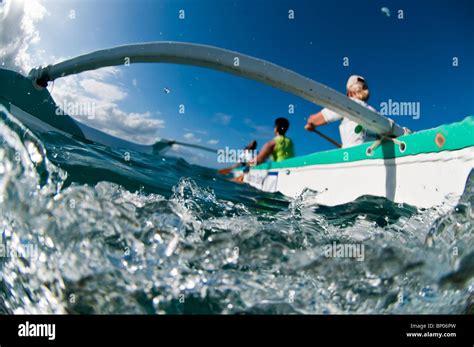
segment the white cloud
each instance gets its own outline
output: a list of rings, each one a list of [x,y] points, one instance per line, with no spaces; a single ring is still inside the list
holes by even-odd
[[[231,120],[232,120],[232,116],[221,112],[219,112],[215,114],[212,120],[214,122],[222,125],[226,125],[230,124]]]
[[[115,78],[110,77],[118,75],[113,68],[108,68],[87,72],[80,75],[69,76],[56,81],[52,89],[51,93],[56,102],[61,105],[72,103],[78,105],[94,105],[93,119],[90,114],[71,114],[71,116],[88,125],[112,135],[138,143],[149,144],[154,143],[158,137],[158,130],[164,128],[165,124],[164,120],[156,118],[152,112],[127,112],[119,107],[118,102],[123,101],[128,95],[127,91],[112,82],[117,82]]]
[[[49,88],[56,102],[60,105],[71,103],[77,105],[87,104],[95,106],[94,118],[90,118],[91,114],[71,114],[75,118],[88,125],[118,137],[140,143],[153,143],[157,138],[157,130],[165,126],[164,120],[156,118],[162,114],[158,112],[129,112],[124,110],[121,103],[126,101],[129,91],[121,86],[118,82],[121,76],[119,68],[111,67],[70,76],[56,80]],[[42,37],[37,25],[49,16],[54,23],[53,17],[64,16],[64,13],[54,13],[53,7],[49,8],[47,0],[2,0],[0,4],[0,67],[14,70],[26,75],[33,67],[59,62],[69,57],[67,52],[46,52],[42,49],[40,44],[49,38],[46,36]],[[187,152],[185,156],[187,161],[201,164],[215,165],[216,161],[211,154],[193,150],[189,150],[173,146],[173,152]],[[217,113],[213,121],[222,125],[229,125],[233,116],[222,113]],[[186,138],[190,141],[199,142],[204,141],[194,134],[203,137],[208,135],[205,131],[192,130]],[[56,41],[54,46],[46,42],[44,46],[53,47],[61,47],[61,43]],[[134,78],[130,84],[135,87],[140,83]],[[214,144],[219,140],[209,139],[207,144]]]
[[[36,46],[41,40],[40,34],[35,25],[45,18],[49,14],[41,0],[5,0],[0,6],[0,26],[2,30],[0,34],[1,50],[0,54],[2,67],[22,72],[24,74],[28,73],[31,68],[39,64],[41,58],[44,54],[41,50],[36,49],[33,55],[31,46]]]
[[[88,79],[83,79],[80,81],[80,85],[88,94],[96,96],[104,102],[109,102],[111,103],[122,100],[127,96],[127,93],[119,87],[111,84],[98,81],[94,79]]]
[[[192,142],[196,142],[198,143],[202,141],[202,139],[201,138],[197,138],[195,134],[190,132],[187,133],[182,136],[187,140]]]
[[[197,134],[204,135],[202,136],[208,135],[208,131],[204,130],[196,129],[192,129],[192,130],[188,128],[183,128],[184,131],[189,132],[193,132]]]
[[[196,134],[206,137],[207,137],[208,133],[208,132],[204,130],[194,129],[192,130],[188,128],[184,128],[183,130],[187,132],[182,136],[189,141],[198,142],[202,142],[203,140],[202,138],[198,138]],[[220,141],[216,139],[210,139],[206,141],[207,144],[214,145],[219,143]]]
[[[87,114],[71,112],[71,116],[88,125],[115,136],[135,142],[146,144],[156,142],[158,129],[163,128],[165,123],[162,119],[158,119],[150,112],[126,112],[119,106],[119,102],[124,101],[128,95],[128,91],[118,85],[118,77],[121,77],[120,68],[110,67],[58,79],[50,89],[53,97],[60,106],[73,105],[72,109],[93,110]],[[18,71],[26,75],[32,67],[63,60],[53,57],[54,52],[48,52],[47,60],[45,53],[40,49],[38,43],[42,40],[37,24],[50,14],[44,5],[44,0],[4,0],[0,5],[0,67]]]
[[[121,75],[121,71],[118,67],[112,66],[108,67],[106,67],[99,69],[86,72],[88,78],[100,81],[102,81],[115,77],[120,77]],[[60,61],[65,59],[61,59],[57,61]]]

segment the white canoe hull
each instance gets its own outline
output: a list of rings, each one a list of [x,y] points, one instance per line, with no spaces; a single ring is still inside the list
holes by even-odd
[[[447,204],[456,204],[463,193],[468,176],[473,168],[474,158],[474,146],[458,150],[433,153],[427,153],[390,159],[371,159],[351,162],[308,166],[291,168],[264,170],[250,170],[244,177],[244,182],[258,189],[268,192],[280,192],[285,195],[293,198],[299,196],[306,188],[315,192],[314,203],[329,206],[333,206],[350,202],[364,195],[370,195],[384,197],[397,203],[405,203],[419,207],[426,208]]]

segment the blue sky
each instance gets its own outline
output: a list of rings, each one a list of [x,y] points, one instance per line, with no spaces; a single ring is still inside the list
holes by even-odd
[[[365,76],[371,89],[370,104],[378,110],[381,102],[389,100],[421,103],[421,118],[416,120],[408,116],[393,116],[399,124],[417,130],[459,120],[474,112],[474,2],[469,0],[353,1],[216,0],[212,1],[197,0],[73,1],[50,0],[41,2],[49,14],[35,23],[42,40],[31,47],[40,51],[41,64],[103,48],[130,43],[167,40],[208,44],[244,53],[276,63],[343,92],[348,75],[356,73]],[[102,82],[116,85],[127,96],[112,98],[115,106],[126,114],[145,114],[160,121],[155,133],[161,137],[210,145],[216,148],[240,148],[255,137],[260,146],[272,136],[272,124],[275,117],[284,116],[292,122],[288,135],[295,141],[297,155],[334,148],[330,143],[303,130],[306,118],[320,110],[319,106],[259,83],[201,68],[173,65],[141,64],[121,68]],[[337,123],[320,129],[339,141]],[[288,114],[288,104],[296,105],[295,114]],[[390,18],[381,11],[382,6],[391,9]],[[185,114],[178,114],[179,104],[185,104]],[[179,9],[185,10],[185,19],[178,19]],[[459,66],[452,67],[453,56],[459,58]],[[290,21],[287,13],[293,9],[296,17]],[[207,157],[202,163],[211,166],[213,158]],[[349,67],[343,66],[343,57],[349,57]],[[397,10],[403,10],[404,19],[398,19]],[[75,19],[68,17],[74,9]]]

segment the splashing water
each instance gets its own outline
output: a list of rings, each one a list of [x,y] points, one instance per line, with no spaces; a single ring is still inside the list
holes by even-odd
[[[211,170],[191,165],[180,159],[159,158],[133,153],[129,162],[124,161],[120,152],[94,145],[80,143],[57,134],[35,137],[3,109],[0,113],[0,198],[1,204],[0,313],[367,313],[472,313],[474,261],[473,214],[474,197],[471,179],[460,204],[447,213],[439,209],[419,210],[405,205],[399,206],[381,198],[363,197],[352,203],[335,207],[316,206],[310,202],[314,192],[306,191],[295,200],[258,192],[249,187],[228,182]],[[340,257],[338,252],[345,245],[358,246],[358,257]]]

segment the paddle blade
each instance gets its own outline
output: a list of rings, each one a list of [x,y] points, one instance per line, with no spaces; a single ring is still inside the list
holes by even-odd
[[[218,173],[223,175],[227,175],[231,173],[234,168],[232,167],[228,168],[226,168],[218,170]]]

